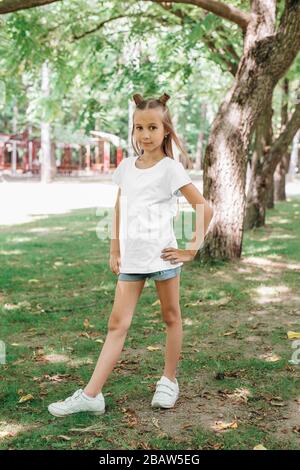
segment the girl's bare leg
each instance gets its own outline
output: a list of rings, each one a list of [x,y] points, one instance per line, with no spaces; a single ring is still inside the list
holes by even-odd
[[[165,359],[165,365],[163,375],[167,377],[175,382],[176,374],[176,368],[179,361],[182,345],[182,322],[179,298],[180,275],[175,276],[177,277],[162,281],[155,281],[157,292],[160,300],[163,319],[166,324],[166,336]]]
[[[87,395],[94,397],[102,391],[102,388],[120,356],[135,309],[137,303],[144,286],[145,280],[133,281],[118,281],[116,288],[114,302],[108,324],[108,332],[94,371],[89,381],[84,390]]]

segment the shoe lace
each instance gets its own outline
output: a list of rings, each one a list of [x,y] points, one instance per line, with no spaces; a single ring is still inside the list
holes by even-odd
[[[67,398],[66,398],[65,402],[68,403],[72,401],[74,401],[78,400],[78,399],[81,394],[81,390],[77,390],[73,395]]]

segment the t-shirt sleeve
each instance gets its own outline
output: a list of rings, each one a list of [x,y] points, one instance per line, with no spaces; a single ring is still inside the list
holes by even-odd
[[[113,173],[111,179],[112,177],[112,181],[116,183],[117,185],[121,186],[124,172],[126,160],[126,158],[123,158],[123,159],[116,168]]]
[[[174,196],[181,196],[181,191],[178,189],[187,184],[192,183],[192,181],[190,177],[183,166],[184,165],[180,162],[176,161],[174,166],[173,164],[170,173],[170,187],[171,195]]]

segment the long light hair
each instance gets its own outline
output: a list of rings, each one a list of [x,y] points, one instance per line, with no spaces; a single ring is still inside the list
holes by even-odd
[[[133,118],[136,110],[154,109],[159,108],[162,110],[162,121],[164,128],[164,130],[167,134],[162,143],[162,150],[166,156],[174,159],[173,151],[172,146],[172,139],[183,156],[189,160],[189,157],[182,143],[175,130],[173,125],[172,120],[169,109],[166,103],[170,97],[168,94],[164,93],[159,99],[153,98],[145,99],[139,94],[132,95],[136,105],[135,111],[134,109]],[[143,150],[139,146],[134,137],[134,123],[133,123],[132,127],[131,140],[132,146],[136,154],[140,156],[143,154]],[[134,118],[132,121],[134,122]]]

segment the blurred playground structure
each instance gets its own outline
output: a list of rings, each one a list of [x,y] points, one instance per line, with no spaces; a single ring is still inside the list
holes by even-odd
[[[86,136],[82,134],[72,135],[66,137],[62,139],[53,139],[51,143],[51,157],[52,167],[55,173],[65,175],[82,176],[90,174],[109,173],[111,168],[114,169],[127,154],[127,142],[116,135],[98,131],[92,131],[90,136]],[[28,128],[21,133],[13,134],[8,134],[0,133],[0,171],[6,174],[13,175],[24,174],[39,175],[41,170],[41,139],[33,128]]]

